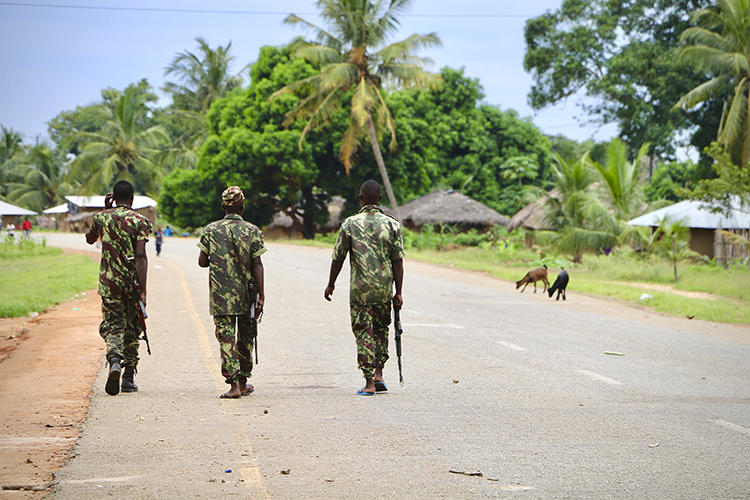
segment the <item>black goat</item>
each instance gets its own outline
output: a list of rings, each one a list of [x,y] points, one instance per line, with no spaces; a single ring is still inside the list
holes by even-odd
[[[552,286],[547,289],[548,293],[551,298],[556,290],[557,294],[556,300],[559,300],[562,293],[563,300],[566,300],[566,290],[569,280],[569,276],[567,272],[563,267],[561,270]]]

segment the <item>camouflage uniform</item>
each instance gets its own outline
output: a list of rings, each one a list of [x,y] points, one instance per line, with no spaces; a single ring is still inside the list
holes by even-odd
[[[255,290],[255,282],[251,274],[251,261],[266,252],[261,231],[254,225],[243,220],[240,215],[228,214],[222,220],[214,222],[206,226],[197,245],[209,258],[210,313],[214,318],[216,336],[220,346],[222,365],[222,373],[227,383],[246,381],[250,377],[253,366],[251,356],[256,329],[256,324],[250,318],[250,304],[256,297],[249,297],[248,284]],[[235,339],[235,321],[237,325]]]
[[[127,207],[120,206],[104,210],[93,217],[92,225],[101,238],[102,247],[98,293],[102,299],[102,320],[99,330],[107,345],[107,359],[115,357],[121,360],[124,367],[137,367],[140,326],[138,321],[136,306],[137,299],[134,283],[137,279],[135,261],[135,247],[137,241],[148,241],[148,235],[153,231],[152,224],[147,218]]]
[[[373,378],[375,367],[383,367],[388,358],[388,330],[391,318],[391,302],[393,291],[392,261],[402,259],[404,247],[399,223],[394,219],[384,214],[377,206],[367,205],[361,209],[359,213],[346,219],[342,225],[335,244],[332,257],[336,262],[343,262],[349,252],[351,273],[350,284],[350,309],[352,329],[356,338],[358,366],[366,378]]]

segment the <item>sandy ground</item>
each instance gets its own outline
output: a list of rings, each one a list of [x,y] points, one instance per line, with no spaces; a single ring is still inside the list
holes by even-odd
[[[2,418],[2,431],[0,435],[0,497],[31,498],[43,496],[54,479],[53,473],[67,458],[78,436],[89,405],[94,377],[101,366],[104,345],[98,334],[98,324],[100,320],[100,303],[95,291],[91,290],[77,299],[54,307],[35,318],[3,319],[0,323],[0,412]]]

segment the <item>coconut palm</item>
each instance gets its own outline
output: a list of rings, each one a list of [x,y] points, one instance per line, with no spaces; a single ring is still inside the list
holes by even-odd
[[[613,139],[607,148],[605,166],[590,159],[590,164],[598,171],[603,182],[604,195],[614,211],[615,218],[619,221],[626,221],[637,215],[645,206],[639,183],[639,176],[642,160],[650,145],[644,143],[634,161],[628,161],[627,148],[624,142],[618,139]]]
[[[0,164],[12,157],[14,153],[18,150],[22,142],[22,136],[11,128],[7,128],[4,126],[0,125]]]
[[[65,167],[62,161],[54,155],[49,146],[45,144],[39,144],[29,149],[27,153],[17,155],[7,163],[14,163],[10,167],[20,181],[7,184],[7,195],[8,199],[20,205],[39,211],[61,202],[64,196],[73,193],[73,188],[66,179]]]
[[[106,188],[114,179],[125,179],[134,181],[141,190],[148,191],[155,189],[155,181],[161,172],[154,160],[160,152],[159,146],[167,143],[168,137],[160,126],[143,127],[141,117],[147,109],[133,86],[129,86],[116,100],[113,110],[109,110],[109,118],[100,131],[80,133],[80,137],[86,141],[81,153],[72,163],[71,178],[81,181],[79,191],[94,193]]]
[[[675,108],[689,109],[710,99],[720,98],[724,100],[724,108],[718,130],[718,140],[732,155],[733,160],[743,167],[750,162],[750,114],[748,109],[750,88],[750,0],[718,0],[716,6],[696,11],[693,15],[696,26],[686,29],[681,36],[681,42],[688,44],[680,51],[680,59],[686,64],[708,75],[709,79],[686,94],[676,103]]]
[[[285,93],[297,93],[305,95],[287,116],[287,124],[299,119],[307,120],[300,139],[300,145],[312,128],[325,123],[340,109],[348,104],[350,119],[340,147],[339,157],[348,174],[352,164],[352,158],[365,137],[369,139],[390,204],[397,212],[397,205],[383,159],[378,139],[378,129],[386,129],[391,135],[390,148],[396,148],[396,133],[394,121],[384,99],[383,85],[400,88],[436,86],[439,82],[439,76],[425,71],[424,66],[431,63],[430,59],[417,57],[414,53],[420,48],[440,45],[440,40],[435,33],[423,35],[415,34],[395,43],[385,44],[399,27],[398,15],[411,5],[412,0],[318,0],[317,5],[329,29],[324,29],[293,14],[284,19],[286,24],[305,27],[314,33],[315,42],[297,42],[294,54],[322,67],[320,73],[287,86],[274,94],[272,98]]]
[[[172,96],[174,104],[177,109],[205,114],[216,99],[222,97],[231,90],[241,85],[243,80],[241,76],[230,74],[230,66],[235,57],[230,55],[231,41],[225,46],[220,45],[215,49],[211,49],[206,40],[201,37],[197,37],[198,49],[196,53],[186,51],[177,53],[169,66],[165,67],[165,77],[172,75],[176,77],[179,83],[167,82],[163,89]]]
[[[658,236],[658,241],[655,246],[657,253],[667,257],[673,265],[673,278],[676,283],[678,281],[677,264],[680,261],[690,257],[696,257],[700,255],[693,251],[689,247],[689,230],[684,221],[671,218],[665,216],[660,222],[655,232]]]

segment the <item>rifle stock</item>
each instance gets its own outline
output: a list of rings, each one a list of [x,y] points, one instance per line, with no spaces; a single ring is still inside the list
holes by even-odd
[[[146,342],[147,350],[148,354],[151,355],[150,345],[149,340],[147,334],[146,320],[148,317],[145,305],[142,301],[140,297],[140,286],[136,281],[135,286],[135,291],[137,299],[136,308],[142,333],[138,340],[143,340]]]
[[[397,358],[398,367],[399,373],[399,381],[401,386],[405,385],[402,372],[402,363],[401,359],[402,353],[401,340],[401,336],[403,332],[401,323],[400,314],[400,309],[394,308],[394,321],[395,339]]]

